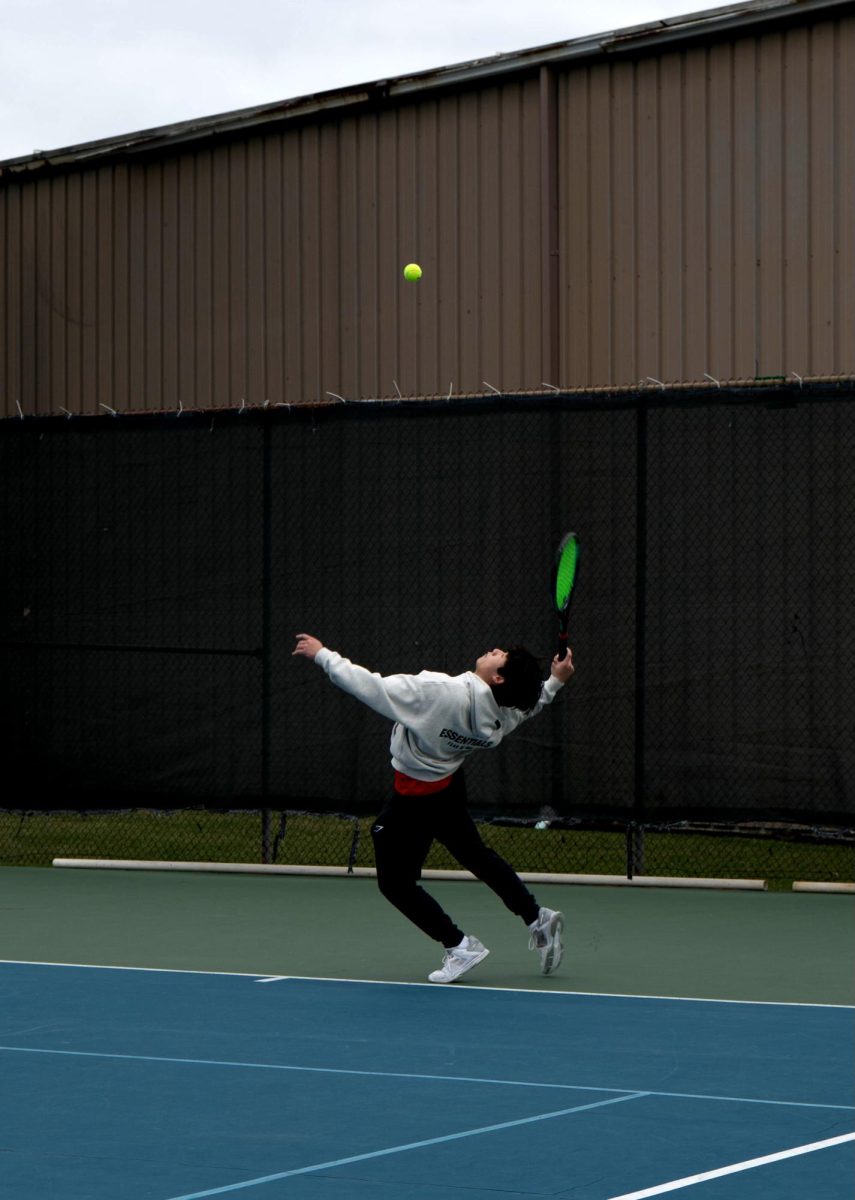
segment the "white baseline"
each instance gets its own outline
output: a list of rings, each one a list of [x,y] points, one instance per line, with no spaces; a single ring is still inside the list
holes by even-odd
[[[687,1187],[706,1181],[798,1156],[840,1145],[855,1140],[855,1131],[832,1138],[796,1147],[768,1155],[748,1160],[637,1191],[610,1198],[610,1200],[642,1200]]]

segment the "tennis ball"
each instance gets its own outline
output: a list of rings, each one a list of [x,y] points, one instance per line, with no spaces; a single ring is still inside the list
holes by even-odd
[[[404,278],[409,281],[416,281],[422,277],[422,269],[417,263],[409,263],[404,267],[403,272]]]

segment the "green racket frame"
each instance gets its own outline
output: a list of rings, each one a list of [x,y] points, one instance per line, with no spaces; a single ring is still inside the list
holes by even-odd
[[[558,660],[563,660],[567,653],[569,614],[578,572],[580,542],[576,533],[570,531],[562,539],[556,552],[552,577],[552,598],[555,611],[559,618],[558,651]]]

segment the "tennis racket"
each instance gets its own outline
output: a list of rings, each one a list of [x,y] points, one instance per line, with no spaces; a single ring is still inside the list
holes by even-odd
[[[558,659],[563,660],[567,653],[569,612],[574,592],[574,587],[578,573],[579,539],[575,533],[569,532],[562,539],[556,552],[552,580],[552,591],[554,607],[559,621],[558,646]]]

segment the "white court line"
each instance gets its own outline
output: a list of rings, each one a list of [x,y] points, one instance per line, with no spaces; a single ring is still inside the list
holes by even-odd
[[[260,972],[241,972],[192,969],[148,967],[122,965],[58,962],[35,960],[12,960],[0,959],[0,965],[12,965],[54,967],[76,969],[155,973],[184,974],[258,979],[263,977]]]
[[[565,989],[518,988],[455,983],[452,991],[471,991],[488,994],[496,992],[543,996],[552,995],[631,1000],[659,1001],[797,1008],[855,1009],[855,1005],[818,1002],[775,1001],[676,996],[665,996],[645,994],[588,992]],[[34,960],[0,960],[0,965],[40,966],[79,969],[201,975],[248,978],[258,981],[268,978],[259,972],[238,972],[191,969],[146,967],[104,964],[50,962]],[[288,981],[326,983],[349,983],[379,986],[425,988],[438,994],[449,991],[446,987],[426,982],[303,976],[290,975],[280,977]]]
[[[703,1182],[802,1155],[840,1145],[855,1140],[854,1132],[821,1141],[812,1143],[734,1164],[637,1191],[610,1198],[610,1200],[642,1200],[687,1187]]]
[[[704,1094],[676,1093],[624,1087],[614,1088],[548,1082],[442,1075],[408,1072],[387,1072],[356,1069],[224,1060],[204,1060],[166,1056],[141,1055],[35,1047],[0,1045],[0,1052],[35,1054],[127,1061],[280,1071],[284,1072],[400,1079],[499,1086],[537,1088],[555,1090],[576,1090],[599,1093],[638,1093],[649,1097],[686,1099],[715,1102],[855,1111],[855,1106]]]
[[[248,1188],[298,1175],[306,1174],[400,1153],[411,1150],[444,1143],[569,1115],[644,1097],[646,1093],[641,1092],[621,1096],[607,1100],[472,1129],[326,1162],[314,1164],[207,1190],[170,1198],[170,1200],[202,1200],[202,1198]]]

